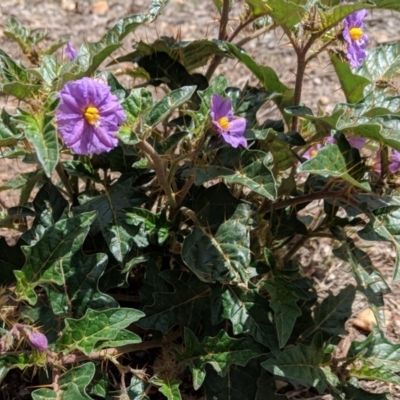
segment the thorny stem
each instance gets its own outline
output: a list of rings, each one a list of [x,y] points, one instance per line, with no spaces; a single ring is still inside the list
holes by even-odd
[[[166,194],[171,208],[175,211],[177,208],[177,204],[175,196],[168,182],[166,175],[164,166],[159,155],[149,143],[145,141],[142,141],[137,144],[137,147],[149,156],[154,165],[155,172],[160,185]]]
[[[348,199],[348,194],[344,191],[328,191],[324,192],[320,192],[312,193],[306,195],[293,198],[275,203],[266,200],[260,207],[260,215],[263,215],[274,210],[285,209],[283,208],[291,207],[313,201],[332,198],[345,198],[351,203],[355,203]]]
[[[317,237],[321,237],[326,238],[324,237],[332,238],[332,234],[325,232],[313,232],[303,237],[298,240],[294,245],[286,254],[284,257],[285,261],[289,260],[296,254],[299,249],[303,247],[306,242],[311,239]]]
[[[71,354],[58,358],[58,354],[49,350],[47,353],[47,363],[51,365],[61,365],[71,364],[88,360],[101,360],[108,359],[132,352],[161,347],[165,344],[163,340],[158,340],[156,341],[151,341],[134,344],[130,344],[113,348],[109,348],[91,352],[90,354],[86,356],[81,354]],[[181,336],[180,330],[168,335],[167,339],[171,342]],[[13,352],[14,355],[17,352]]]
[[[59,366],[54,366],[52,373],[52,386],[55,393],[56,391],[57,400],[61,399],[60,394],[60,387],[59,382],[60,374],[61,370]]]
[[[256,20],[256,18],[254,17],[248,19],[243,22],[241,22],[229,36],[227,39],[228,42],[232,42],[232,41],[240,32],[242,30],[248,25],[252,22]],[[263,29],[262,27],[260,30]],[[258,32],[257,30],[256,32]]]
[[[229,18],[230,4],[230,0],[223,0],[223,4],[222,7],[220,24],[219,33],[219,40],[225,40],[226,36],[226,29],[228,24]]]
[[[247,36],[238,42],[237,41],[236,46],[242,46],[246,44],[250,41],[258,37],[271,30],[275,28],[276,26],[275,24],[271,24],[257,30],[252,34],[248,36]]]
[[[218,35],[219,40],[226,40],[226,30],[229,19],[230,4],[230,0],[223,0],[223,4],[222,6],[220,23],[219,32],[219,37]],[[222,60],[223,57],[216,55],[212,60],[205,75],[206,79],[209,80]]]

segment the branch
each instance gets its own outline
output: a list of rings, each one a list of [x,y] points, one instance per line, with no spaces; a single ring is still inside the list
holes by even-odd
[[[137,144],[137,147],[149,156],[154,165],[155,172],[160,185],[166,194],[170,205],[173,210],[177,210],[177,203],[173,192],[168,182],[165,171],[164,166],[159,155],[149,143],[145,141],[142,141]]]
[[[272,211],[294,206],[317,200],[340,198],[346,198],[352,205],[358,206],[358,203],[348,198],[348,192],[340,190],[342,191],[334,191],[318,192],[309,194],[302,196],[297,197],[275,203],[267,200],[264,201],[260,208],[260,214],[262,215],[268,213]]]

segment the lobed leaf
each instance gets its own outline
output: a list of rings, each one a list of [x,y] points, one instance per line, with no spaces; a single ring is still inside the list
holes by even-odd
[[[251,339],[244,338],[242,339],[233,339],[223,330],[215,337],[208,337],[204,338],[203,342],[199,342],[193,332],[185,327],[184,336],[185,349],[181,354],[175,350],[171,350],[178,361],[185,365],[189,366],[192,373],[193,383],[195,390],[199,389],[202,385],[206,376],[205,367],[209,363],[220,376],[225,376],[232,364],[243,366],[252,358],[259,356],[262,352],[262,346]]]
[[[120,308],[118,309],[110,309],[99,311],[88,309],[83,317],[79,319],[65,318],[65,327],[62,332],[61,336],[56,343],[56,351],[70,352],[76,349],[81,351],[87,356],[91,351],[108,346],[117,336],[120,331],[141,318],[144,314],[140,311],[133,309],[126,309]],[[131,334],[132,339],[131,343],[139,343],[141,340],[139,336]]]

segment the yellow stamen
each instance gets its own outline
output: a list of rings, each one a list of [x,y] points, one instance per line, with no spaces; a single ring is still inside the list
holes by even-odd
[[[223,117],[219,119],[217,120],[219,121],[217,121],[219,125],[220,125],[223,130],[227,130],[229,127],[229,121],[227,117]]]
[[[92,125],[96,125],[99,123],[97,122],[100,117],[98,109],[95,107],[90,106],[85,110],[84,115],[84,116],[87,122]]]
[[[354,41],[356,41],[362,38],[363,36],[363,31],[362,29],[357,27],[354,27],[349,30],[349,32],[350,38]]]
[[[314,149],[310,151],[310,158],[314,157],[318,152],[318,150]]]

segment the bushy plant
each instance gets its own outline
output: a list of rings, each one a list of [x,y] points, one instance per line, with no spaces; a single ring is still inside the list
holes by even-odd
[[[0,124],[1,157],[38,165],[36,171],[12,177],[4,188],[20,189],[20,205],[3,211],[0,226],[21,231],[16,245],[10,246],[3,237],[0,241],[1,312],[0,380],[16,367],[33,379],[33,399],[211,399],[284,399],[292,389],[308,388],[311,396],[329,393],[336,399],[387,399],[387,394],[370,394],[360,386],[364,379],[400,385],[400,347],[385,338],[384,295],[390,288],[356,240],[391,242],[397,254],[393,280],[400,277],[400,202],[395,183],[399,163],[400,139],[399,94],[392,82],[398,72],[400,45],[396,42],[370,50],[363,22],[368,9],[382,8],[400,11],[400,2],[386,0],[343,2],[336,0],[244,0],[242,17],[228,34],[231,1],[213,0],[220,17],[219,38],[187,41],[163,37],[152,43],[140,42],[131,54],[114,56],[123,39],[141,25],[155,20],[169,1],[152,0],[147,13],[124,17],[96,43],[83,43],[79,51],[63,40],[46,49],[42,33],[31,33],[14,20],[9,21],[6,36],[18,43],[30,64],[16,60],[0,49],[0,93],[20,100],[15,112],[2,110]],[[305,274],[295,255],[309,240],[324,237],[334,239],[334,256],[350,264],[357,286],[351,284],[319,300],[313,279]],[[295,88],[285,86],[271,67],[260,65],[234,41],[244,28],[253,27],[253,38],[269,29],[281,29],[291,44],[297,61]],[[302,84],[310,61],[325,52],[329,55],[347,102],[336,105],[331,115],[316,113],[301,102]],[[338,358],[337,349],[357,291],[364,295],[376,317],[377,327],[363,342],[353,342],[346,355]],[[236,59],[258,78],[258,86],[232,87],[224,76],[213,76],[223,58]],[[132,76],[144,78],[145,84],[131,88],[115,77],[106,64],[130,61]],[[280,117],[260,121],[258,110],[266,104],[276,104]],[[166,95],[157,97],[150,87],[160,86]],[[320,208],[314,215],[310,205]]]

